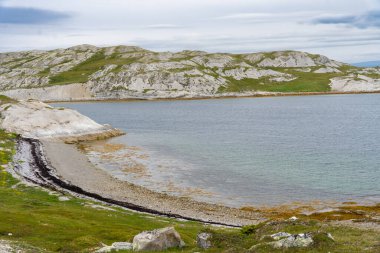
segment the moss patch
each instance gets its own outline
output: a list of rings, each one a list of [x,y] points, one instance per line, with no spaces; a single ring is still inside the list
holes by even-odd
[[[2,105],[8,103],[16,103],[17,101],[4,95],[0,95],[0,105]]]

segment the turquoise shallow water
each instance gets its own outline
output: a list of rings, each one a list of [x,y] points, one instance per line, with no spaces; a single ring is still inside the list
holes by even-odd
[[[346,201],[351,199],[365,201],[380,201],[380,94],[364,94],[362,95],[343,95],[288,97],[251,98],[183,101],[156,101],[134,102],[65,103],[56,105],[75,109],[101,123],[124,129],[128,134],[112,141],[141,147],[149,154],[148,165],[154,175],[149,180],[135,179],[139,183],[157,188],[158,183],[174,182],[175,186],[200,188],[214,194],[200,197],[211,201],[234,205],[258,205],[317,200]]]

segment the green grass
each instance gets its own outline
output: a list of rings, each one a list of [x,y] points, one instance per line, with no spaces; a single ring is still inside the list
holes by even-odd
[[[154,218],[148,215],[135,213],[117,208],[113,211],[103,210],[97,210],[88,206],[94,202],[75,198],[68,201],[59,201],[57,196],[51,195],[39,188],[17,185],[18,181],[1,167],[0,172],[0,239],[13,240],[26,243],[53,252],[85,252],[92,248],[100,246],[100,242],[110,244],[116,241],[131,241],[136,234],[142,231],[174,225],[190,248],[195,248],[194,242],[197,232],[202,229],[202,225],[194,222],[179,222],[173,219],[159,218]],[[14,152],[14,140],[16,136],[0,130],[1,147],[8,151],[0,151],[0,164],[8,164]],[[7,235],[12,232],[12,236]]]
[[[101,242],[108,244],[117,241],[132,241],[134,235],[144,230],[148,230],[170,226],[174,226],[188,246],[182,249],[172,249],[164,252],[206,252],[210,253],[231,252],[247,252],[252,245],[259,243],[262,236],[281,231],[292,233],[308,232],[331,232],[336,239],[336,243],[328,242],[319,237],[316,245],[306,249],[275,250],[265,246],[258,247],[257,252],[364,252],[374,253],[380,251],[380,235],[376,232],[344,227],[336,227],[314,221],[303,221],[295,223],[281,222],[266,223],[241,229],[226,229],[206,226],[195,222],[181,222],[176,220],[136,213],[113,207],[114,211],[106,210],[98,210],[88,206],[95,202],[71,197],[70,201],[59,201],[58,197],[38,187],[29,187],[21,184],[0,166],[0,240],[10,240],[21,246],[28,244],[27,248],[39,248],[27,252],[92,252],[95,248],[99,247]],[[10,162],[14,153],[14,143],[16,135],[0,130],[0,163],[4,165]],[[201,231],[213,232],[213,247],[204,251],[196,247],[195,237]],[[12,236],[7,235],[12,232]]]
[[[0,105],[2,105],[8,103],[14,103],[17,101],[4,95],[0,95]]]
[[[232,78],[228,78],[229,84],[225,87],[220,88],[219,92],[233,92],[256,91],[281,92],[326,92],[331,90],[329,85],[330,79],[334,77],[340,76],[343,74],[335,73],[323,73],[301,72],[289,69],[282,69],[281,71],[297,76],[297,79],[287,82],[271,82],[269,77],[265,77],[257,79],[250,79],[248,78],[240,80],[236,80]]]
[[[49,67],[47,68],[46,68],[38,73],[38,76],[43,77],[48,76],[50,73],[50,69],[52,68]]]
[[[135,58],[124,58],[119,54],[115,53],[109,56],[105,55],[103,50],[96,53],[88,59],[80,63],[69,70],[50,77],[49,85],[62,85],[74,83],[84,83],[89,80],[89,76],[97,71],[102,69],[106,65],[114,64],[118,66],[112,72],[116,72],[120,71],[122,66],[133,63],[138,60]]]
[[[380,73],[368,73],[366,74],[362,74],[365,76],[369,77],[373,79],[380,79]]]

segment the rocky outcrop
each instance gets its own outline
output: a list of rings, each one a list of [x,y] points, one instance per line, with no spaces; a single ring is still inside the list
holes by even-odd
[[[170,248],[177,247],[182,247],[186,244],[182,240],[178,232],[172,227],[168,227],[166,228],[158,229],[151,231],[145,231],[135,236],[133,240],[133,251],[162,251]]]
[[[331,87],[332,91],[354,92],[369,92],[380,91],[380,77],[376,79],[371,78],[361,75],[357,76],[359,77],[349,77],[335,78],[331,79]]]
[[[320,73],[318,74],[325,73],[341,73],[341,71],[339,69],[331,67],[322,67],[324,68],[320,68],[314,71],[314,73]]]
[[[354,76],[359,74],[374,79],[374,75],[379,75],[380,71],[374,68],[364,69],[352,67],[330,59],[324,56],[294,51],[284,51],[246,54],[210,53],[198,51],[166,52],[154,52],[137,47],[121,46],[101,48],[89,45],[81,45],[65,49],[59,49],[48,51],[31,51],[0,54],[0,92],[13,98],[26,100],[30,98],[45,101],[113,99],[138,98],[148,99],[153,98],[172,98],[185,97],[189,98],[237,95],[247,92],[261,92],[269,91],[273,84],[286,84],[298,79],[307,80],[307,73],[310,73],[309,79],[315,78],[315,73],[326,85],[331,78],[345,78],[355,86],[354,90],[365,91],[373,91],[372,83],[359,81]],[[343,91],[353,89],[335,85],[332,90]],[[313,91],[312,87],[308,90]]]
[[[263,246],[269,245],[270,246],[276,249],[298,248],[303,248],[311,246],[314,242],[312,233],[293,234],[293,235],[286,232],[280,232],[270,235],[262,236],[261,240],[269,239],[270,240],[275,240],[271,242],[265,242],[257,244],[253,246],[252,246],[250,250],[254,250]]]
[[[57,138],[61,137],[68,138],[80,138],[80,136],[114,135],[117,130],[113,130],[109,125],[101,125],[87,117],[74,110],[62,108],[55,108],[42,102],[36,101],[21,101],[17,103],[7,104],[1,105],[0,110],[1,116],[0,127],[6,131],[16,133],[28,138]]]
[[[314,242],[312,238],[311,234],[307,233],[302,233],[304,234],[299,234],[291,235],[287,237],[274,242],[269,243],[269,245],[273,246],[273,247],[278,249],[283,248],[302,247],[307,247],[311,245]]]
[[[42,101],[55,101],[78,100],[91,100],[94,96],[90,89],[89,85],[85,84],[77,83],[79,84],[72,84],[61,86],[55,86],[39,88],[22,89],[8,90],[1,93],[4,95],[15,99],[20,100],[32,99]]]

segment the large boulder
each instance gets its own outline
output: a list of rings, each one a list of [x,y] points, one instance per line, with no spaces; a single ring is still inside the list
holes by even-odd
[[[182,240],[178,232],[172,227],[168,227],[166,228],[158,229],[151,231],[145,231],[135,236],[133,240],[133,251],[160,251],[175,247],[182,247],[186,244]]]

